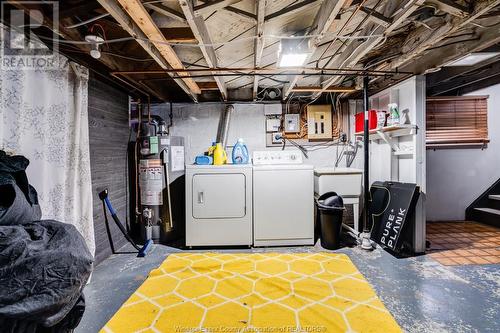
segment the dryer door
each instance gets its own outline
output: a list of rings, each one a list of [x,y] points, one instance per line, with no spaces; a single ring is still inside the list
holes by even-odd
[[[241,218],[246,215],[246,188],[245,175],[237,173],[230,173],[228,174],[197,174],[193,176],[192,200],[193,206],[193,217],[197,219],[218,219]]]

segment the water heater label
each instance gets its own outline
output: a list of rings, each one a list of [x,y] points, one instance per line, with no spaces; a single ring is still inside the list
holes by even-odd
[[[163,167],[160,159],[148,159],[146,160],[140,160],[139,167],[139,182],[141,201],[141,205],[163,205],[163,198],[162,194],[163,190]]]

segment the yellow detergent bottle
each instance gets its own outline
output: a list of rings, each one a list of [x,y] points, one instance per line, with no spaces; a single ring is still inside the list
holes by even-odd
[[[216,146],[213,152],[213,164],[216,165],[222,165],[226,163],[227,161],[227,157],[226,152],[223,148],[221,143],[216,143]]]

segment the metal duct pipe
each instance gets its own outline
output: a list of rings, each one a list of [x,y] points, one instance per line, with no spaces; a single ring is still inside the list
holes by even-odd
[[[232,105],[227,105],[223,111],[222,110],[221,114],[218,127],[216,141],[217,143],[221,143],[223,148],[225,149],[227,144],[228,134],[229,130],[229,126],[232,112],[234,111],[234,106]]]

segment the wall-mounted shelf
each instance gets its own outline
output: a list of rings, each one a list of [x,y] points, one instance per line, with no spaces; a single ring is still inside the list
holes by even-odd
[[[417,133],[417,125],[393,125],[375,129],[369,131],[369,140],[382,140],[389,144],[394,154],[400,156],[411,156],[414,152],[406,150],[401,150],[398,145],[394,138],[403,136],[414,135]],[[364,132],[356,132],[355,134],[358,136],[362,136]]]
[[[369,131],[369,140],[377,140],[384,139],[384,137],[390,137],[390,138],[416,134],[417,130],[417,126],[409,124],[410,125],[396,125],[386,126],[381,128],[373,129]],[[363,136],[363,132],[356,132],[355,135],[358,136]]]
[[[399,156],[413,156],[414,152],[413,151],[399,150],[394,152],[393,151],[394,155]]]

